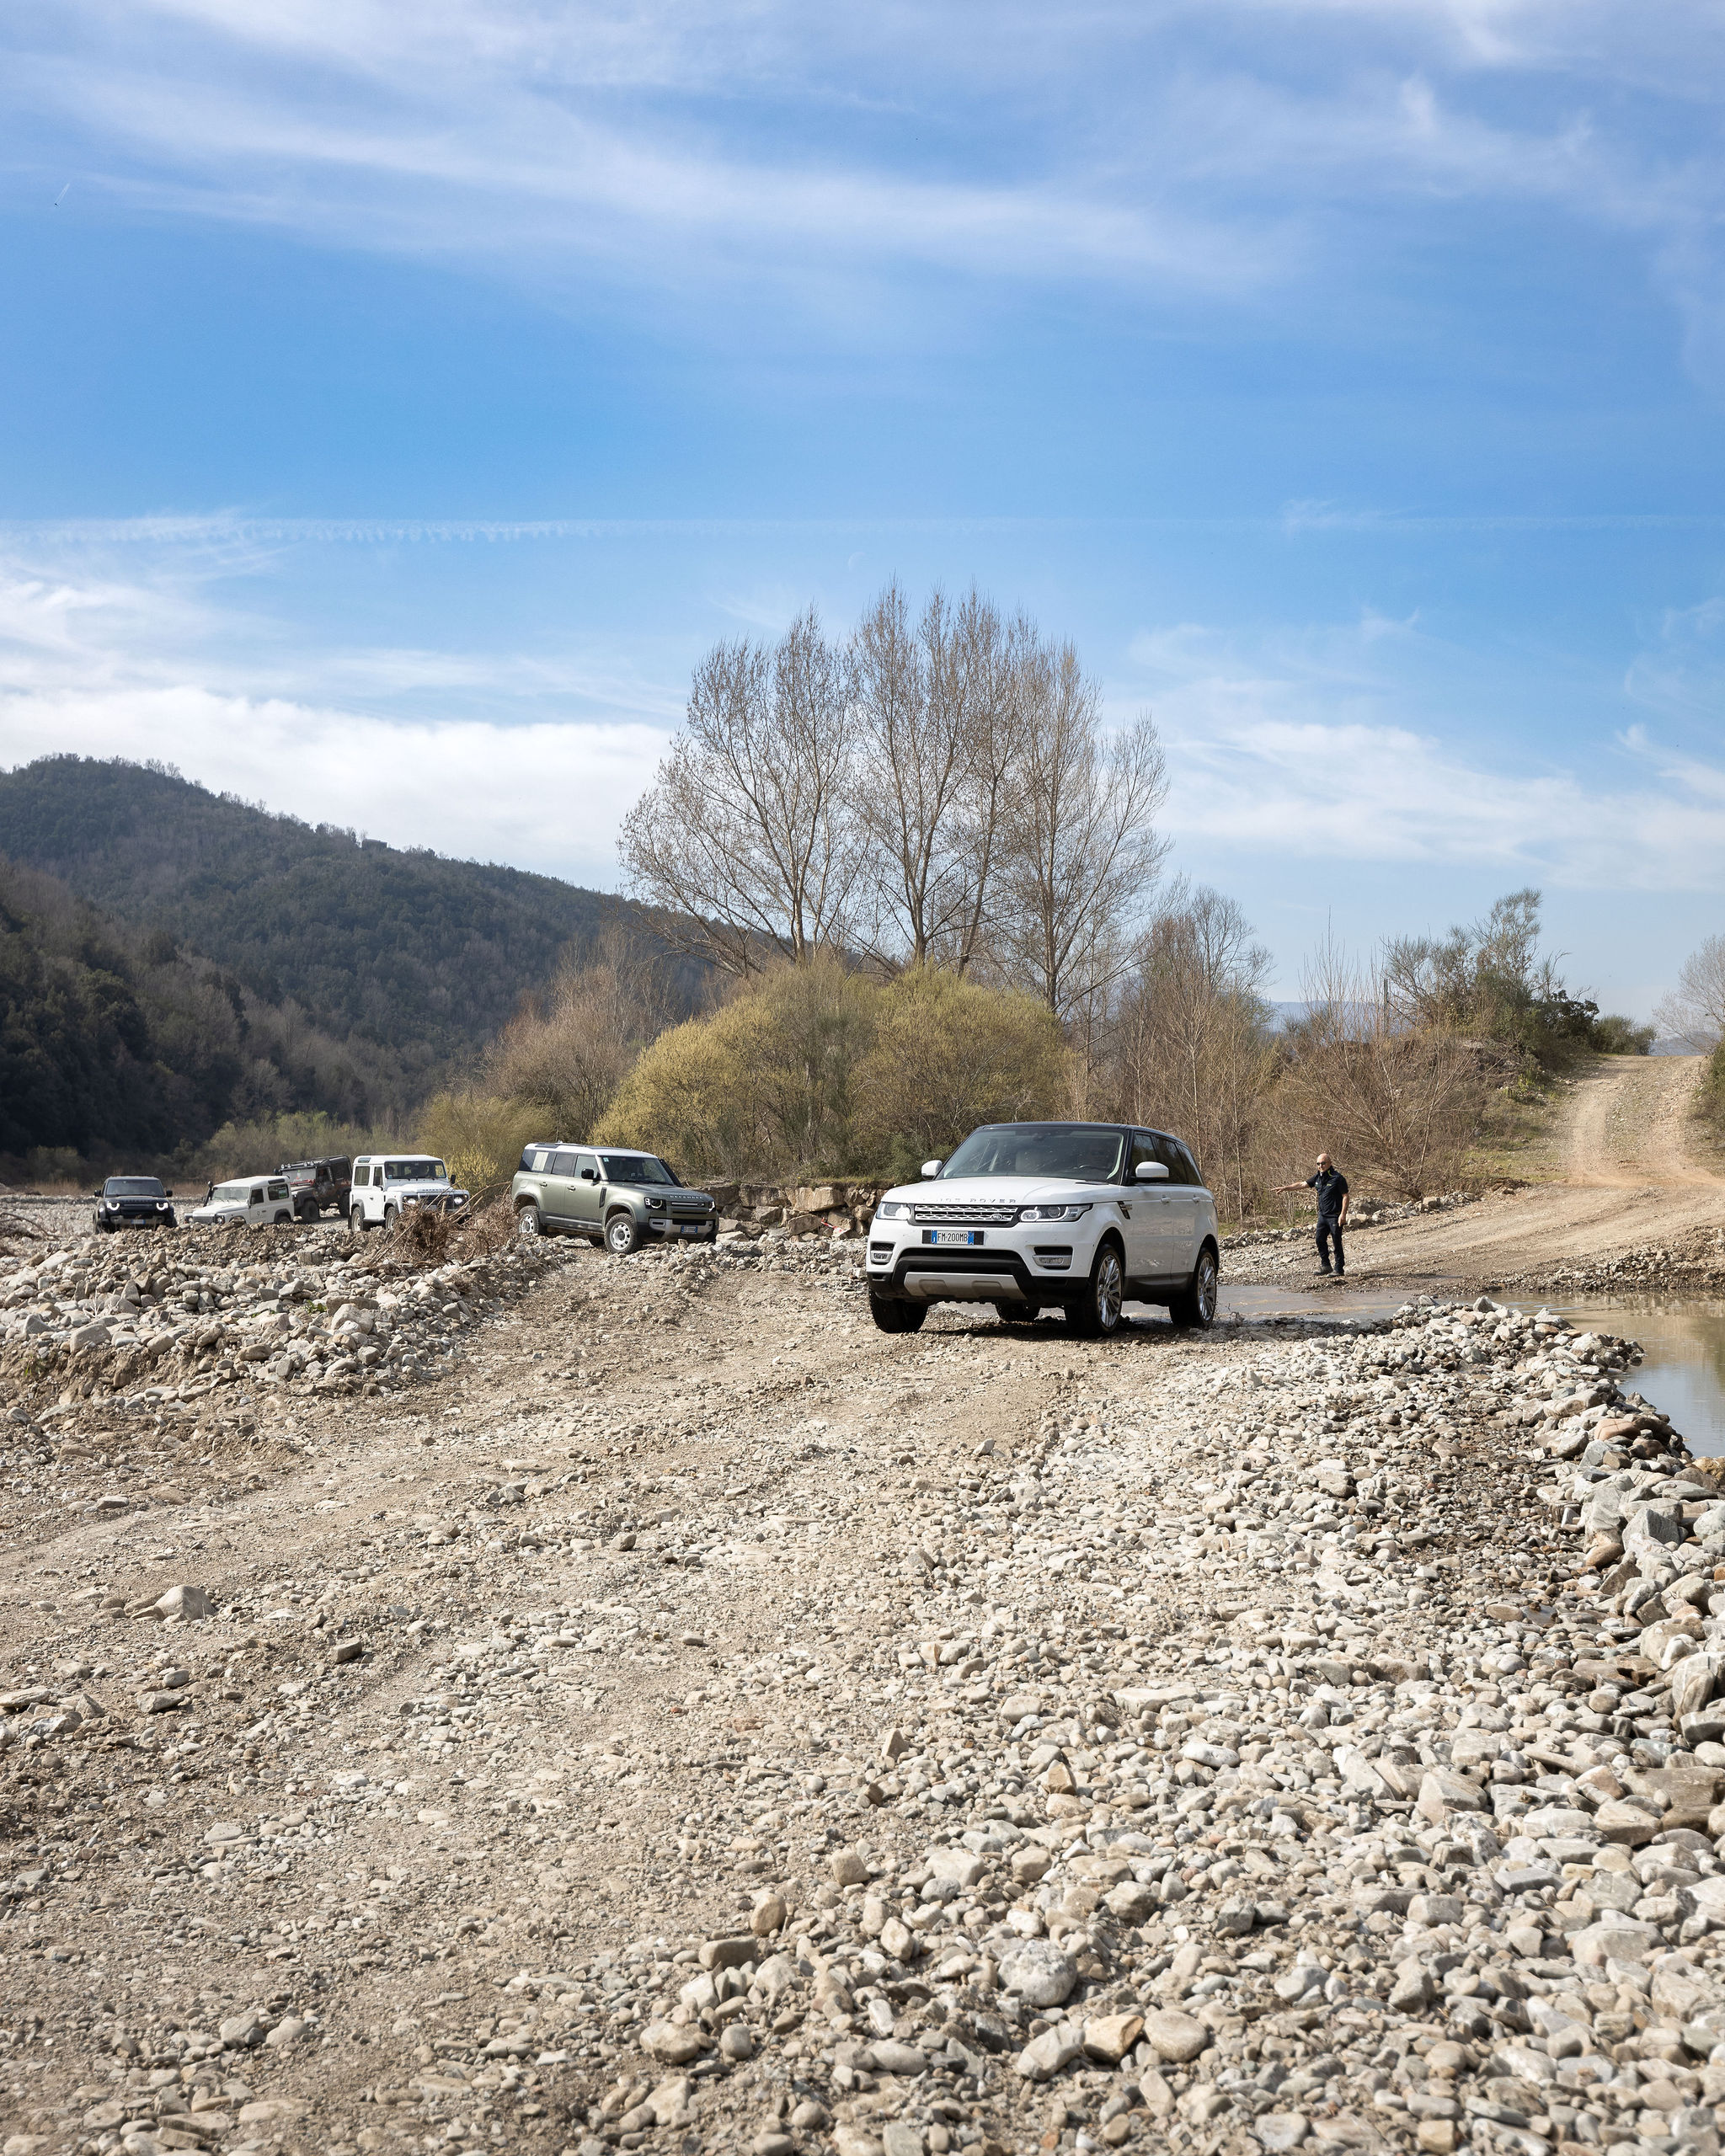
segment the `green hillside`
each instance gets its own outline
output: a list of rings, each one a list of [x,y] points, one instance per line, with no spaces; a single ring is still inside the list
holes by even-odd
[[[44,1150],[98,1162],[158,1156],[195,1145],[227,1122],[310,1110],[363,1120],[398,1094],[403,1077],[388,1051],[370,1043],[338,1044],[307,1023],[302,1014],[267,1006],[232,974],[179,947],[168,932],[136,928],[103,915],[51,877],[0,861],[0,1154],[14,1161]]]
[[[0,854],[55,876],[85,900],[143,931],[158,931],[213,963],[267,1005],[303,1012],[307,1022],[333,1038],[381,1049],[410,1100],[479,1049],[512,1014],[523,992],[546,979],[565,948],[588,947],[617,902],[553,878],[419,851],[402,851],[328,825],[313,827],[213,792],[165,769],[66,755],[0,773]]]

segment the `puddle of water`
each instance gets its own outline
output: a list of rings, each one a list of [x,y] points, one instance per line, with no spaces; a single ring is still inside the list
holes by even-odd
[[[1512,1306],[1529,1311],[1548,1307],[1578,1326],[1635,1339],[1644,1350],[1643,1360],[1618,1377],[1623,1390],[1637,1391],[1666,1415],[1696,1456],[1725,1456],[1725,1300],[1648,1296],[1606,1297],[1576,1302],[1521,1300]],[[1467,1299],[1460,1285],[1435,1278],[1384,1290],[1223,1283],[1220,1299],[1220,1317],[1258,1320],[1282,1316],[1390,1316],[1422,1292],[1440,1299]],[[1128,1312],[1140,1323],[1166,1317],[1161,1307],[1131,1303]]]
[[[1670,1419],[1695,1455],[1725,1455],[1725,1301],[1692,1298],[1594,1297],[1581,1301],[1519,1302],[1514,1307],[1529,1310],[1546,1306],[1578,1326],[1635,1339],[1644,1350],[1644,1360],[1618,1376],[1623,1390],[1637,1391]]]

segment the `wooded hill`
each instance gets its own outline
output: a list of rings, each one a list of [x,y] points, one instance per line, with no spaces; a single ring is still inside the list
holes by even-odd
[[[0,1151],[17,1155],[39,1145],[168,1149],[242,1116],[308,1107],[361,1120],[409,1107],[481,1050],[567,953],[589,950],[607,921],[638,910],[549,877],[361,840],[350,831],[270,814],[159,768],[66,755],[0,773],[0,855],[15,866],[0,887]],[[692,1001],[699,986],[686,962],[673,1000]]]

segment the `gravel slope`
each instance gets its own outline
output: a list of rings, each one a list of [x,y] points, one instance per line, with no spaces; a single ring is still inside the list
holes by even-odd
[[[190,1401],[45,1406],[14,1385],[3,1516],[13,1558],[0,1617],[7,2148],[469,2148],[914,2151],[1047,2147],[1709,2147],[1725,2071],[1710,1811],[1725,1771],[1702,1674],[1713,1496],[1656,1417],[1622,1408],[1622,1351],[1482,1310],[1414,1310],[1392,1327],[1242,1326],[1193,1340],[1156,1326],[1103,1347],[944,1314],[915,1339],[877,1335],[842,1255],[651,1253],[622,1263],[559,1244],[463,1323],[441,1371],[389,1394],[269,1384],[254,1364]],[[1632,1478],[1569,1531],[1570,1478]],[[1637,1650],[1683,1636],[1697,1666],[1681,1689]],[[142,1615],[176,1585],[208,1591],[209,1618]]]

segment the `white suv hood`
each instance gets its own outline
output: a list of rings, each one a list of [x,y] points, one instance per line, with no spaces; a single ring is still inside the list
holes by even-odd
[[[1112,1182],[1086,1182],[1072,1179],[1023,1176],[1018,1177],[984,1177],[922,1181],[889,1191],[884,1201],[953,1207],[1021,1205],[1044,1203],[1103,1202],[1123,1196],[1124,1187]]]

